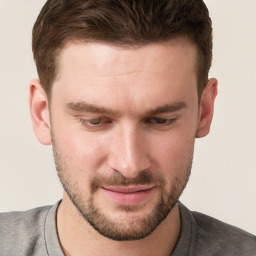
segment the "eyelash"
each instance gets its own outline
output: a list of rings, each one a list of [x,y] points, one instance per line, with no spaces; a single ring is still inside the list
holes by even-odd
[[[111,119],[103,117],[99,117],[97,118],[90,118],[86,119],[80,118],[80,122],[85,125],[93,127],[97,127],[102,125],[106,123],[111,123]],[[99,124],[95,124],[89,122],[94,121],[96,120],[100,120]],[[103,123],[104,120],[108,121]]]
[[[87,127],[92,129],[99,128],[105,125],[111,124],[113,121],[109,118],[103,117],[99,117],[97,118],[87,118],[89,119],[80,118],[80,122]],[[155,125],[159,127],[167,126],[171,126],[172,125],[176,122],[178,118],[177,117],[169,118],[151,117],[152,118],[147,118],[145,119],[145,123]],[[96,122],[95,124],[89,122],[95,121],[99,120],[99,123]]]
[[[167,126],[173,124],[175,121],[176,123],[177,118],[163,118],[157,117],[153,117],[151,118],[147,118],[146,121],[147,123],[151,123],[159,126]],[[154,120],[154,122],[151,121]],[[157,122],[158,121],[160,122]]]

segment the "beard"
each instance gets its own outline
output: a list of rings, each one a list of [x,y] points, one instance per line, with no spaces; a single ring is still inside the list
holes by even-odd
[[[162,174],[152,172],[148,170],[141,170],[135,178],[127,178],[120,173],[116,171],[110,176],[106,176],[98,174],[93,177],[89,180],[89,196],[82,194],[79,188],[79,181],[72,176],[72,168],[69,167],[66,159],[68,159],[61,151],[52,135],[52,142],[55,164],[60,181],[65,191],[73,204],[82,217],[86,221],[97,231],[102,235],[110,239],[117,241],[129,241],[143,239],[152,233],[169,214],[177,202],[187,184],[191,171],[193,155],[193,150],[185,159],[181,167],[175,170],[171,187],[166,187],[166,182]],[[143,185],[145,184],[154,184],[159,193],[157,200],[152,210],[140,218],[136,218],[136,212],[142,209],[140,205],[131,206],[127,205],[118,205],[117,210],[127,214],[135,214],[131,221],[127,221],[125,215],[121,218],[113,220],[111,217],[104,214],[104,210],[100,209],[95,202],[95,195],[102,186],[120,186]]]

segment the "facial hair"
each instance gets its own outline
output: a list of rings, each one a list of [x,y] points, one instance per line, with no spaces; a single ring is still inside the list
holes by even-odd
[[[136,177],[131,179],[125,177],[119,172],[115,172],[110,176],[96,175],[89,180],[90,194],[88,200],[85,200],[85,196],[87,199],[89,195],[84,195],[80,192],[78,182],[72,178],[72,171],[69,167],[65,156],[61,151],[52,134],[52,143],[55,163],[58,175],[64,189],[75,207],[84,219],[86,221],[97,231],[102,235],[110,239],[118,241],[129,241],[143,239],[152,233],[168,215],[177,202],[187,183],[190,175],[192,165],[193,153],[193,149],[190,155],[182,166],[182,170],[176,170],[173,172],[177,175],[174,176],[172,186],[168,188],[165,180],[162,174],[157,173],[157,174],[149,170],[141,170]],[[101,186],[120,186],[143,185],[146,184],[154,184],[159,193],[159,196],[151,212],[139,219],[134,218],[134,221],[127,223],[126,218],[115,220],[110,219],[102,210],[98,208],[95,202],[95,195]],[[132,206],[119,205],[117,209],[127,213],[135,213],[141,209],[139,205]]]

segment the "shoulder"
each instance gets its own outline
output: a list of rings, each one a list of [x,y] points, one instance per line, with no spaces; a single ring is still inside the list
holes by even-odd
[[[200,251],[200,255],[215,255],[236,256],[240,255],[247,256],[256,255],[256,237],[249,233],[231,225],[225,223],[209,216],[196,212],[191,212],[196,222],[196,251]]]
[[[44,225],[46,217],[51,207],[52,206],[43,206],[45,207],[36,208],[31,210],[20,212],[16,212],[0,213],[0,255],[11,255],[7,253],[12,253],[12,256],[16,251],[20,255],[24,255],[29,252],[35,252],[36,248],[44,244]]]

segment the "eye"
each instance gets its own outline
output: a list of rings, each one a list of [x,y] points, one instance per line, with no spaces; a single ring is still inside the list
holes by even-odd
[[[165,118],[157,117],[154,117],[146,119],[146,121],[147,123],[159,126],[169,126],[173,124],[174,124],[177,119],[178,118]]]
[[[170,119],[162,118],[152,118],[149,120],[153,123],[162,125],[167,123],[169,120]]]
[[[103,122],[103,118],[92,118],[94,119],[89,119],[88,122],[89,124],[94,125],[98,125],[102,123]]]
[[[101,126],[105,124],[111,123],[111,120],[108,118],[102,117],[98,117],[96,118],[90,118],[84,119],[86,118],[81,118],[80,120],[82,124],[88,127],[96,127]]]

